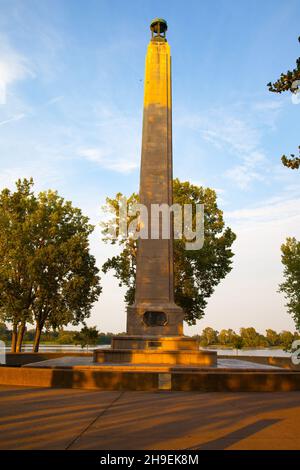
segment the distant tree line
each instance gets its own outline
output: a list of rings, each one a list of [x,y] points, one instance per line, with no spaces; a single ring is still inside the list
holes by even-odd
[[[80,330],[82,331],[61,329],[54,331],[43,331],[41,334],[40,341],[42,344],[55,345],[83,345],[83,346],[95,344],[100,345],[110,344],[113,333],[109,332],[106,333],[102,332],[98,332],[96,328],[94,327],[89,328],[85,326]],[[0,323],[0,339],[4,341],[7,345],[11,344],[12,338],[12,330],[8,328],[5,323]],[[35,336],[35,329],[29,329],[24,332],[23,340],[23,344],[33,344]]]
[[[222,329],[220,332],[210,327],[206,327],[198,337],[200,341],[200,345],[204,347],[211,346],[224,346],[224,347],[240,349],[245,348],[263,348],[268,347],[281,348],[287,350],[291,348],[291,345],[294,340],[300,339],[300,334],[296,332],[285,331],[277,332],[271,329],[267,329],[265,335],[258,333],[253,327],[241,328],[238,335],[233,329]]]
[[[272,329],[267,329],[265,335],[258,332],[253,327],[241,328],[238,333],[231,329],[223,329],[219,331],[207,326],[200,334],[194,336],[199,339],[201,347],[221,346],[227,348],[235,348],[239,349],[246,348],[276,348],[289,350],[293,341],[300,338],[300,334],[296,332],[285,331],[277,332]],[[41,343],[45,344],[62,345],[80,345],[84,347],[88,345],[107,345],[111,343],[112,336],[116,334],[109,332],[106,333],[97,331],[96,327],[89,327],[84,326],[80,331],[60,329],[56,331],[44,331],[41,335]],[[0,338],[8,344],[10,344],[12,337],[12,330],[7,327],[4,323],[0,323]],[[33,343],[35,336],[35,329],[29,329],[24,332],[23,343]],[[121,335],[126,333],[120,333]]]

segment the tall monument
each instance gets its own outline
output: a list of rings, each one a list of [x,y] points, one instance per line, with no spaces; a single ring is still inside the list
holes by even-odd
[[[159,232],[159,239],[152,239],[151,228],[155,222],[151,218],[151,204],[165,204],[169,207],[173,205],[172,184],[172,115],[171,62],[170,47],[166,39],[167,24],[165,20],[157,18],[150,25],[152,35],[146,55],[144,97],[142,146],[140,182],[140,201],[148,210],[148,239],[139,239],[137,253],[135,303],[128,308],[127,327],[127,333],[137,335],[143,334],[158,335],[183,335],[183,310],[174,303],[173,243],[173,221],[169,219],[170,227],[170,238],[162,239],[161,226]]]
[[[171,87],[171,61],[170,48],[166,39],[167,24],[165,20],[157,18],[151,22],[151,37],[146,57],[143,125],[140,185],[140,201],[148,210],[148,238],[139,238],[137,249],[135,303],[127,308],[127,335],[113,336],[111,349],[98,349],[94,351],[94,362],[109,364],[140,364],[208,366],[216,365],[216,353],[211,351],[200,351],[197,339],[183,336],[183,324],[184,312],[174,301],[173,242],[173,221],[169,213],[170,236],[163,237],[159,219],[151,220],[151,208],[153,204],[171,207],[173,202],[172,187],[172,110]],[[153,238],[153,227],[156,234]]]

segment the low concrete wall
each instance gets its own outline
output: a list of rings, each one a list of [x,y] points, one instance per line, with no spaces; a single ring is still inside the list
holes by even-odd
[[[242,360],[256,363],[263,364],[280,367],[288,369],[296,370],[300,370],[300,365],[294,365],[289,357],[262,356],[254,356],[248,355],[250,356],[222,355],[218,355],[218,358],[227,359],[233,359]]]
[[[6,355],[6,366],[21,366],[23,365],[50,359],[54,359],[63,357],[67,356],[80,357],[92,356],[94,354],[91,352],[66,352],[62,353],[58,352],[41,352],[37,353],[27,352],[15,353],[8,352]]]
[[[261,372],[235,372],[231,371],[225,372],[217,371],[161,373],[157,371],[147,372],[107,371],[92,369],[50,369],[5,367],[1,366],[0,371],[0,384],[7,385],[64,388],[111,390],[126,390],[145,391],[168,390],[176,391],[223,392],[267,392],[300,390],[300,373],[291,371]]]
[[[28,368],[0,367],[0,384],[5,385],[12,385],[42,387],[69,388],[109,390],[122,390],[153,391],[158,389],[158,373],[116,372],[89,370],[77,370],[55,369]]]
[[[188,373],[172,374],[172,391],[190,391],[213,392],[275,392],[280,391],[284,392],[300,390],[300,373],[291,371],[272,373],[274,372],[207,372],[191,374]]]

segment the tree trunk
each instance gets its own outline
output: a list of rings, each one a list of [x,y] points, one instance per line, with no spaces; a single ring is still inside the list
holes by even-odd
[[[34,341],[33,346],[33,352],[37,352],[39,351],[39,347],[41,335],[42,330],[43,326],[37,323],[36,326]]]
[[[18,331],[17,328],[17,324],[14,324],[13,327],[12,333],[11,348],[11,352],[16,352],[17,335]]]
[[[21,352],[22,348],[22,344],[25,331],[26,325],[25,323],[21,323],[21,325],[19,326],[17,338],[16,348],[16,352]]]

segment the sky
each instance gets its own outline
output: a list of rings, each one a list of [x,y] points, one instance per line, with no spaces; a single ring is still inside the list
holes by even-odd
[[[102,243],[100,230],[101,208],[106,198],[120,191],[126,195],[138,190],[141,143],[144,61],[150,35],[149,24],[154,17],[164,17],[168,23],[167,37],[172,55],[174,176],[216,190],[225,221],[238,235],[232,249],[235,253],[232,272],[220,283],[208,303],[205,316],[194,326],[185,328],[185,334],[197,334],[207,325],[217,329],[253,326],[262,333],[267,328],[279,330],[295,328],[286,310],[284,296],[277,291],[282,275],[280,246],[288,235],[300,239],[300,173],[281,166],[280,155],[296,153],[299,143],[299,120],[300,104],[293,103],[289,94],[276,95],[269,92],[266,84],[277,79],[281,72],[294,68],[299,52],[299,28],[300,4],[298,0],[217,0],[213,2],[209,0],[142,0],[0,0],[0,188],[12,187],[18,178],[34,177],[36,191],[51,188],[83,210],[96,226],[91,242],[91,250],[96,257],[98,267],[117,250]],[[122,289],[112,274],[102,274],[103,292],[88,322],[103,331],[117,332],[125,331],[126,315]]]

